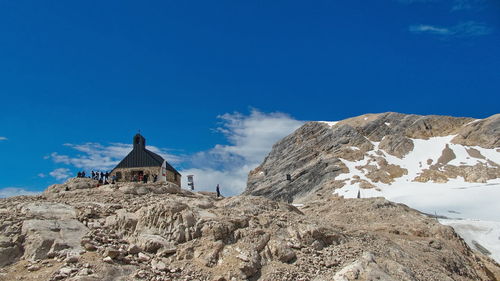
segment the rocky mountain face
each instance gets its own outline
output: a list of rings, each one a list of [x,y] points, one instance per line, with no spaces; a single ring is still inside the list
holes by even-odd
[[[432,116],[409,115],[397,113],[366,114],[338,122],[309,122],[274,145],[272,150],[261,165],[249,173],[246,195],[261,195],[268,198],[291,202],[307,201],[308,196],[318,193],[329,193],[346,185],[355,185],[362,189],[369,189],[400,182],[446,182],[451,179],[462,179],[466,182],[477,182],[484,183],[490,180],[500,178],[500,114],[481,120],[443,116]]]
[[[444,182],[459,178],[467,182],[488,182],[499,177],[500,114],[483,120],[437,116],[423,116],[387,113],[365,115],[338,122],[310,122],[276,144],[264,163],[249,174],[248,187],[244,195],[218,199],[213,193],[185,191],[173,184],[153,183],[122,183],[100,186],[92,179],[70,179],[67,183],[50,186],[42,195],[0,199],[0,280],[67,280],[78,281],[117,280],[329,280],[340,281],[363,280],[440,280],[500,280],[500,267],[494,260],[470,248],[451,227],[440,224],[436,219],[403,205],[380,198],[346,199],[332,192],[347,185],[372,190],[408,182]],[[303,204],[290,205],[291,200]]]
[[[333,195],[325,195],[298,207],[260,197],[244,196],[217,199],[212,193],[184,191],[173,185],[132,183],[124,183],[96,187],[96,182],[90,179],[71,179],[66,184],[52,186],[39,196],[24,196],[0,199],[0,280],[220,280],[339,280],[499,280],[500,267],[487,257],[472,251],[452,229],[403,205],[396,204],[381,198],[367,199],[346,199]]]

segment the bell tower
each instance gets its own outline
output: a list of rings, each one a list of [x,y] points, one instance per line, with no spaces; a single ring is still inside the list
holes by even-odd
[[[144,137],[138,133],[138,134],[135,135],[133,139],[133,149],[145,149],[146,145],[146,141]]]

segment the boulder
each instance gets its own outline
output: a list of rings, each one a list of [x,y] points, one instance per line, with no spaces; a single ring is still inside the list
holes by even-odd
[[[151,253],[155,253],[162,249],[170,249],[174,247],[174,244],[162,237],[158,235],[141,234],[137,238],[137,245],[141,248],[146,252]]]
[[[46,189],[44,193],[49,194],[53,193],[57,193],[71,191],[81,189],[88,189],[96,187],[98,185],[98,181],[93,179],[87,178],[72,178],[63,184],[55,184],[50,186]]]
[[[11,239],[2,235],[0,235],[0,267],[2,267],[11,263],[15,262],[22,254],[22,250],[21,245],[18,244],[11,241]]]
[[[49,253],[61,254],[78,253],[83,250],[80,244],[82,238],[88,231],[87,227],[80,222],[74,219],[46,220],[32,219],[34,220],[24,220],[22,227],[22,234],[25,238],[23,258],[32,260],[45,259]]]
[[[375,259],[372,253],[366,252],[361,258],[350,264],[346,266],[336,273],[333,277],[333,281],[340,281],[363,280],[374,280],[395,281],[400,279],[389,276],[375,261]],[[403,280],[409,280],[408,278]]]
[[[40,219],[71,219],[76,217],[76,211],[74,207],[65,204],[49,202],[34,202],[25,204],[21,207],[21,211],[28,216],[33,217]]]

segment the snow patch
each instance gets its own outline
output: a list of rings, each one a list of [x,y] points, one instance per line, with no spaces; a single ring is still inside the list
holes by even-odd
[[[500,261],[500,222],[490,221],[472,220],[468,219],[464,220],[440,219],[439,222],[445,225],[449,225],[465,240],[467,244],[479,251],[484,252],[479,247],[484,247],[487,251],[491,253],[490,256],[497,261]]]
[[[497,149],[488,149],[477,146],[471,146],[471,148],[473,148],[477,150],[485,157],[498,165],[500,165],[500,153],[495,150]]]
[[[476,119],[464,125],[464,127],[469,125],[483,120],[484,119]]]
[[[487,183],[466,183],[460,180],[452,179],[446,183],[395,182],[391,185],[377,183],[377,189],[361,189],[356,185],[346,185],[339,189],[335,190],[335,193],[346,198],[356,198],[359,190],[361,194],[361,198],[382,197],[394,202],[401,203],[428,214],[447,217],[454,223],[458,220],[476,221],[478,223],[496,230],[495,225],[500,225],[500,204],[498,204],[498,198],[500,198],[500,179],[491,180]],[[490,256],[500,263],[500,248],[496,247],[491,247],[492,235],[479,230],[474,232],[467,232],[467,234],[493,254]],[[462,230],[456,230],[460,234]],[[499,245],[498,241],[499,235],[496,238]]]
[[[428,159],[432,160],[431,165],[436,163],[441,155],[443,150],[446,146],[455,136],[450,136],[429,138],[428,140],[420,139],[412,139],[415,148],[401,159],[386,153],[384,155],[389,164],[397,165],[408,170],[408,174],[398,179],[405,182],[412,180],[420,174],[422,170],[429,168]]]
[[[423,171],[436,163],[447,145],[456,156],[447,164],[457,166],[474,166],[481,163],[490,166],[494,166],[488,160],[500,165],[500,153],[495,149],[488,149],[476,146],[466,146],[450,143],[455,135],[441,137],[433,137],[426,140],[422,139],[412,139],[415,148],[401,159],[391,155],[379,148],[380,142],[372,142],[374,149],[367,152],[364,158],[358,161],[351,161],[340,159],[349,169],[349,173],[337,175],[336,180],[352,180],[356,176],[373,184],[366,176],[367,171],[363,169],[357,169],[356,166],[375,165],[380,168],[376,162],[371,162],[372,157],[384,157],[389,164],[396,165],[408,170],[408,174],[396,179],[392,184],[375,183],[376,188],[370,189],[361,189],[358,183],[350,185],[348,181],[344,187],[334,190],[336,194],[349,198],[356,198],[360,191],[361,198],[376,197],[383,197],[394,202],[405,204],[424,213],[447,217],[442,223],[452,226],[472,248],[484,247],[496,261],[500,263],[500,205],[497,200],[500,196],[500,179],[490,180],[486,183],[470,183],[464,182],[463,178],[451,179],[446,183],[430,183],[412,182]],[[467,150],[471,148],[478,150],[487,159],[481,159],[470,156]],[[480,121],[476,120],[470,123]]]
[[[351,179],[355,176],[359,176],[362,179],[371,182],[365,175],[364,171],[362,170],[357,169],[356,166],[363,166],[367,164],[368,158],[366,157],[359,161],[350,161],[340,158],[338,159],[341,161],[346,165],[349,170],[349,173],[341,174],[336,177],[335,180],[338,180]]]
[[[324,123],[325,123],[331,127],[338,123],[338,121],[319,121],[317,122]]]

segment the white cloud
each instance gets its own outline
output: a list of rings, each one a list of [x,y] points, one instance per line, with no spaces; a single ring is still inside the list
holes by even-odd
[[[0,141],[8,140],[8,138],[1,136],[0,137]]]
[[[225,169],[217,170],[209,168],[193,168],[180,171],[184,176],[182,182],[183,188],[188,189],[186,175],[194,175],[195,190],[199,191],[199,190],[215,192],[215,188],[218,183],[220,186],[220,191],[223,196],[228,196],[240,194],[245,189],[248,172],[254,167],[245,165],[242,167],[236,167],[233,169]]]
[[[267,114],[253,109],[249,115],[244,115],[239,113],[225,114],[218,117],[222,120],[222,126],[216,130],[225,135],[230,144],[228,145],[215,145],[212,149],[194,154],[191,159],[191,168],[180,171],[185,176],[192,174],[195,176],[195,185],[196,189],[214,191],[217,184],[220,184],[222,193],[226,195],[233,195],[241,193],[246,188],[246,182],[249,171],[259,165],[264,159],[267,154],[271,151],[272,145],[282,138],[291,133],[304,123],[294,119],[288,115],[281,113],[271,113]],[[187,188],[187,182],[183,179],[183,187]]]
[[[71,176],[70,171],[68,168],[58,168],[49,173],[49,175],[57,179],[58,180],[69,178]]]
[[[46,176],[44,173],[40,173],[39,172],[38,177],[43,178],[47,177]]]
[[[109,170],[113,168],[132,150],[132,144],[112,143],[106,146],[98,143],[88,142],[90,143],[78,144],[63,144],[81,153],[75,156],[62,155],[56,152],[51,153],[50,157],[55,162],[73,166],[81,169],[92,170]],[[153,146],[147,146],[148,149],[160,155],[171,163],[178,163],[182,157],[167,153],[166,150]]]
[[[439,35],[445,37],[455,37],[459,38],[481,36],[490,34],[493,30],[485,24],[472,21],[468,21],[453,26],[447,27],[442,27],[438,26],[421,24],[413,25],[409,26],[409,31],[413,33],[422,34],[430,34]]]
[[[425,25],[419,24],[421,25],[413,25],[409,27],[409,29],[411,32],[418,33],[430,33],[435,34],[446,35],[450,34],[450,30],[448,28],[438,27],[430,25]]]
[[[23,188],[13,187],[7,187],[5,188],[1,188],[0,191],[0,198],[4,198],[8,197],[24,195],[35,195],[39,193],[40,192],[37,192],[29,191]]]
[[[187,168],[179,170],[184,176],[182,181],[183,187],[187,188],[186,176],[191,174],[195,175],[195,184],[196,190],[205,190],[214,191],[217,184],[221,184],[221,190],[224,195],[235,195],[240,193],[245,189],[248,172],[259,165],[270,151],[273,144],[302,125],[303,123],[283,113],[263,113],[257,110],[253,110],[247,115],[236,113],[225,114],[217,117],[221,120],[221,124],[215,131],[224,134],[229,144],[217,144],[211,149],[187,155],[178,155],[167,153],[167,150],[152,146],[146,147],[150,150],[161,155],[169,162],[173,164],[181,163]],[[73,156],[65,155],[54,152],[49,157],[55,162],[73,166],[80,169],[93,170],[108,170],[112,168],[132,150],[132,144],[114,143],[107,146],[97,143],[88,142],[80,145],[72,144],[64,144],[79,153]]]

